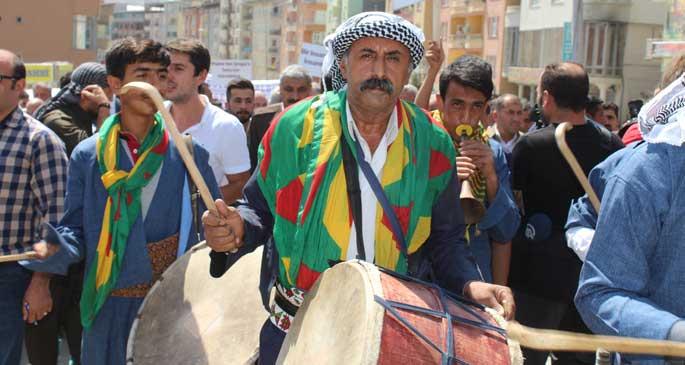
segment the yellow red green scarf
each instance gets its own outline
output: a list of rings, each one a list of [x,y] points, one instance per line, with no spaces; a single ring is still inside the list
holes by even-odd
[[[352,220],[350,211],[340,143],[341,138],[346,138],[349,144],[354,145],[347,128],[346,111],[346,91],[326,93],[295,105],[276,118],[264,137],[259,152],[259,167],[257,181],[274,217],[273,238],[280,257],[279,282],[286,288],[295,287],[308,290],[321,272],[330,267],[330,261],[346,260]],[[380,182],[397,216],[406,239],[408,255],[414,253],[423,245],[430,233],[432,209],[435,201],[447,186],[454,166],[454,151],[448,134],[421,109],[410,103],[397,102],[398,136],[388,148],[386,161]],[[377,204],[374,257],[377,265],[402,273],[407,272],[407,258],[399,248],[399,240],[394,236],[390,223],[381,206]]]
[[[120,156],[119,152],[120,138],[120,114],[113,115],[104,122],[97,141],[97,159],[101,175],[101,179],[109,195],[107,199],[99,241],[97,246],[95,262],[88,271],[80,303],[82,325],[88,329],[110,293],[114,288],[121,269],[130,230],[141,212],[141,190],[160,167],[168,146],[168,137],[158,112],[154,117],[154,124],[142,143],[137,161],[130,172],[120,170]]]

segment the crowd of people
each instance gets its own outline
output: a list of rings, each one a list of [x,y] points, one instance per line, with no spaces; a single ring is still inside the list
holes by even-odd
[[[26,92],[26,70],[20,58],[10,50],[0,50],[0,255],[10,255],[35,250],[38,260],[0,263],[0,365],[18,365],[24,345],[31,365],[57,364],[59,337],[66,339],[73,364],[125,364],[126,344],[136,314],[148,290],[170,264],[203,238],[212,250],[207,275],[220,276],[244,255],[264,245],[260,293],[269,316],[260,333],[259,364],[274,364],[288,328],[307,293],[322,272],[339,261],[358,259],[431,282],[533,327],[657,339],[685,340],[685,311],[680,304],[684,225],[679,223],[685,162],[682,151],[683,57],[673,61],[650,102],[630,101],[629,119],[621,124],[618,105],[589,96],[589,77],[581,63],[561,62],[547,65],[540,77],[534,102],[507,93],[495,95],[491,65],[480,57],[465,55],[446,64],[441,42],[426,41],[421,30],[401,17],[374,12],[355,15],[324,40],[327,53],[321,82],[314,82],[303,66],[291,65],[284,70],[270,100],[245,78],[229,82],[224,106],[214,100],[207,86],[211,54],[198,40],[178,39],[163,45],[154,40],[122,39],[109,48],[104,63],[84,62],[65,78],[54,97],[48,85],[34,84],[31,99]],[[151,98],[138,90],[122,90],[131,81],[145,81],[158,89],[216,203],[216,211],[208,212]],[[594,207],[555,143],[555,127],[563,121],[573,125],[565,139],[600,198],[602,209]],[[527,364],[594,364],[594,354],[524,350]],[[429,68],[420,87],[408,85],[410,74],[424,59]],[[662,363],[676,360],[614,355],[616,363]]]

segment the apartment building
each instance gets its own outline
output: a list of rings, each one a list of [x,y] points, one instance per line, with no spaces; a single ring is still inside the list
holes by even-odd
[[[585,65],[590,77],[590,94],[619,105],[623,119],[627,114],[627,101],[635,99],[648,99],[660,77],[659,61],[646,59],[644,45],[648,38],[657,38],[661,36],[667,6],[664,2],[652,1],[610,0],[583,0],[581,5],[577,0],[521,0],[521,4],[508,6],[505,13],[505,38],[503,76],[516,87],[516,94],[533,101],[537,99],[535,87],[545,64],[566,60],[575,60]]]
[[[304,43],[308,43],[322,45],[324,39],[327,34],[326,25],[327,11],[327,3],[323,0],[290,0],[283,3],[283,10],[281,34],[280,61],[280,67],[284,68],[292,64],[296,64],[299,62],[300,52]]]

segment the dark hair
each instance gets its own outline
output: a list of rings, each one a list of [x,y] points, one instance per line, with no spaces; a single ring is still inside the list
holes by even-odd
[[[632,100],[628,102],[629,114],[630,119],[635,118],[638,116],[640,110],[644,104],[644,102],[639,99],[635,99],[637,100]]]
[[[70,83],[71,81],[71,79],[72,71],[70,71],[60,77],[59,83],[60,89],[64,87]]]
[[[25,79],[26,77],[26,69],[24,63],[21,58],[15,55],[13,58],[12,76],[17,80]]]
[[[614,103],[606,103],[602,105],[603,110],[613,110],[616,116],[618,117],[619,113],[619,109],[617,105]]]
[[[442,98],[445,99],[450,82],[455,82],[464,86],[470,87],[482,93],[486,99],[490,99],[494,88],[492,80],[492,69],[491,65],[479,57],[469,55],[465,55],[458,58],[444,69],[440,76],[439,85],[439,91]]]
[[[546,91],[553,96],[557,106],[563,109],[569,109],[576,112],[583,111],[586,107],[588,101],[589,85],[589,78],[583,66],[577,63],[568,62],[562,63],[553,63],[546,66],[541,78],[541,91]],[[574,69],[576,66],[580,71]]]
[[[209,51],[200,41],[193,39],[176,39],[167,43],[166,48],[171,52],[176,52],[185,54],[189,56],[190,60],[194,67],[194,75],[197,76],[201,71],[205,70],[209,71],[211,60]]]
[[[169,65],[170,61],[169,54],[161,43],[148,39],[139,41],[131,37],[127,37],[115,43],[107,52],[105,57],[107,74],[122,79],[124,78],[126,66],[135,63],[144,62],[159,63],[165,67]]]
[[[238,78],[230,81],[227,87],[226,96],[226,97],[228,101],[231,97],[231,91],[234,89],[249,89],[253,91],[254,92],[255,90],[253,85],[252,82],[246,79],[242,78]]]
[[[588,99],[587,104],[585,108],[586,113],[591,116],[593,116],[598,112],[602,110],[603,101],[600,99],[594,96],[590,96]]]

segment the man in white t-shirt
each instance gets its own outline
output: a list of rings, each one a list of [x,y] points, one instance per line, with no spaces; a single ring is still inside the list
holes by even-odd
[[[211,104],[206,96],[199,94],[199,88],[206,79],[210,64],[209,50],[197,40],[185,39],[178,39],[167,43],[166,48],[170,51],[171,61],[168,70],[168,83],[165,97],[172,102],[167,104],[180,132],[192,135],[195,140],[210,152],[210,164],[224,199],[228,202],[233,202],[239,198],[243,187],[249,178],[250,162],[245,133],[242,125],[236,117]]]

